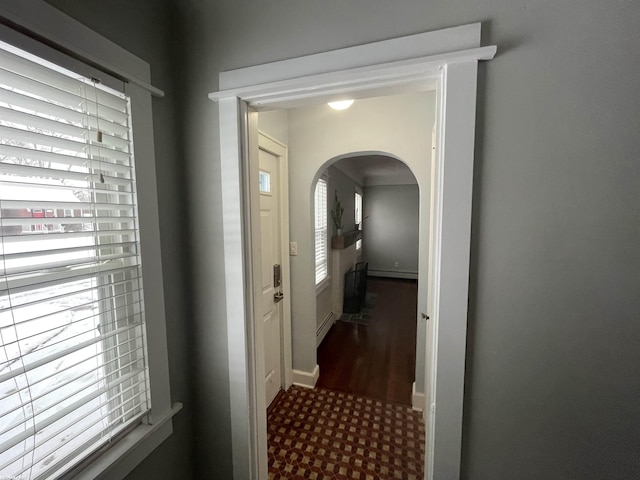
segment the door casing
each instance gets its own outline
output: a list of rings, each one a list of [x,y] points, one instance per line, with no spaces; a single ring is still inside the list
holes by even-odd
[[[257,117],[249,108],[285,108],[311,102],[316,103],[345,96],[358,98],[410,91],[424,87],[425,82],[435,82],[437,96],[436,147],[432,170],[428,313],[430,317],[427,337],[433,342],[427,348],[425,395],[427,400],[425,462],[425,479],[459,478],[460,468],[471,222],[471,209],[478,61],[494,58],[496,46],[480,47],[480,23],[251,67],[221,74],[220,83],[224,90],[209,95],[219,103],[222,190],[230,386],[232,445],[234,478],[262,479],[267,477],[266,428],[264,392],[256,346],[262,341],[254,323],[256,299],[255,256],[252,252],[254,226],[250,212],[256,208],[251,192],[251,151],[257,152]]]

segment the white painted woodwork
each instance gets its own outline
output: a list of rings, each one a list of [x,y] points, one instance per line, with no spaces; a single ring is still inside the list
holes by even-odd
[[[423,419],[425,416],[425,394],[416,391],[416,385],[413,381],[412,388],[412,409],[414,410],[423,412]]]
[[[308,388],[314,388],[319,377],[319,367],[317,364],[311,372],[304,371],[298,370],[293,370],[293,384],[297,386]]]
[[[435,246],[432,261],[432,312],[428,312],[433,323],[432,345],[426,346],[434,354],[431,389],[427,389],[427,394],[436,399],[431,421],[427,422],[427,436],[432,439],[427,445],[428,455],[433,455],[428,471],[434,479],[459,478],[461,457],[464,381],[471,229],[471,219],[477,78],[477,62],[448,64],[443,70],[439,82],[439,120],[436,124],[437,136],[432,183],[432,222],[430,235]]]
[[[277,292],[281,292],[281,286],[274,285],[274,265],[281,265],[281,259],[282,241],[280,237],[280,196],[278,164],[277,156],[259,148],[259,165],[260,171],[269,173],[271,186],[269,193],[260,191],[260,234],[262,269],[261,281],[262,299],[262,314],[264,337],[265,375],[265,393],[267,406],[271,403],[281,388],[282,382],[281,347],[282,303],[274,301],[274,296]]]
[[[257,119],[247,114],[246,106],[236,98],[222,99],[219,106],[223,230],[225,257],[224,283],[225,281],[230,394],[231,445],[233,453],[233,469],[235,478],[261,479],[260,473],[267,468],[266,443],[259,440],[266,431],[266,410],[264,388],[264,362],[262,355],[262,334],[255,331],[262,322],[254,322],[256,299],[253,292],[260,293],[258,277],[254,272],[260,270],[260,265],[252,260],[252,230],[259,231],[254,219],[250,217],[249,212],[259,212],[259,204],[256,195],[254,208],[245,210],[243,205],[251,205],[252,197],[247,189],[243,189],[239,185],[249,185],[248,159],[243,155],[243,147],[249,150],[248,122]],[[254,147],[257,155],[257,133]],[[258,180],[256,159],[256,187]]]
[[[294,108],[319,102],[326,103],[333,99],[348,96],[355,99],[431,90],[433,86],[427,81],[438,75],[438,71],[450,62],[461,63],[492,59],[496,52],[496,46],[490,46],[428,56],[329,73],[246,87],[235,88],[210,94],[209,98],[215,101],[232,96],[242,98],[255,108]],[[322,89],[316,88],[316,83],[324,85]]]

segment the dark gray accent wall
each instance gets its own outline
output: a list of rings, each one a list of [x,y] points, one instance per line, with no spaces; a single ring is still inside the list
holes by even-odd
[[[497,58],[480,66],[475,160],[463,447],[462,478],[470,480],[630,479],[640,477],[640,348],[640,274],[640,231],[637,224],[640,207],[640,48],[640,3],[634,0],[579,0],[547,1],[478,0],[422,1],[353,0],[346,2],[275,0],[264,4],[248,0],[107,1],[50,0],[55,4],[151,63],[154,81],[175,99],[154,101],[161,211],[168,215],[162,226],[173,389],[177,400],[193,388],[193,400],[176,419],[178,434],[149,459],[131,478],[188,478],[173,472],[187,467],[193,451],[196,459],[196,478],[231,479],[225,303],[221,219],[217,108],[206,96],[216,88],[222,71],[482,20],[484,44],[498,44]],[[197,413],[199,420],[193,432],[187,428],[185,417]],[[197,261],[187,263],[186,251]]]
[[[365,187],[363,196],[365,221],[363,223],[363,248],[364,256],[369,265],[369,274],[377,276],[388,276],[404,278],[417,278],[418,270],[419,214],[419,189],[417,185],[382,185]]]

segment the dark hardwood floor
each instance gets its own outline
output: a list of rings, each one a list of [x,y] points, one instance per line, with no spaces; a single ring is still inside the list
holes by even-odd
[[[320,372],[317,386],[333,390],[351,393],[398,404],[411,405],[411,390],[415,372],[416,327],[417,305],[417,285],[416,281],[368,277],[368,292],[372,294],[373,306],[365,311],[369,315],[368,326],[337,321],[328,333],[318,349],[318,361]]]

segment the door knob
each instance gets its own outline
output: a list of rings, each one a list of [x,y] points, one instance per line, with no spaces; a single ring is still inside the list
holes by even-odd
[[[421,313],[421,318],[426,321],[430,319],[429,315],[425,314],[426,313]]]
[[[274,302],[277,303],[284,299],[284,294],[281,292],[278,292],[274,293]]]

